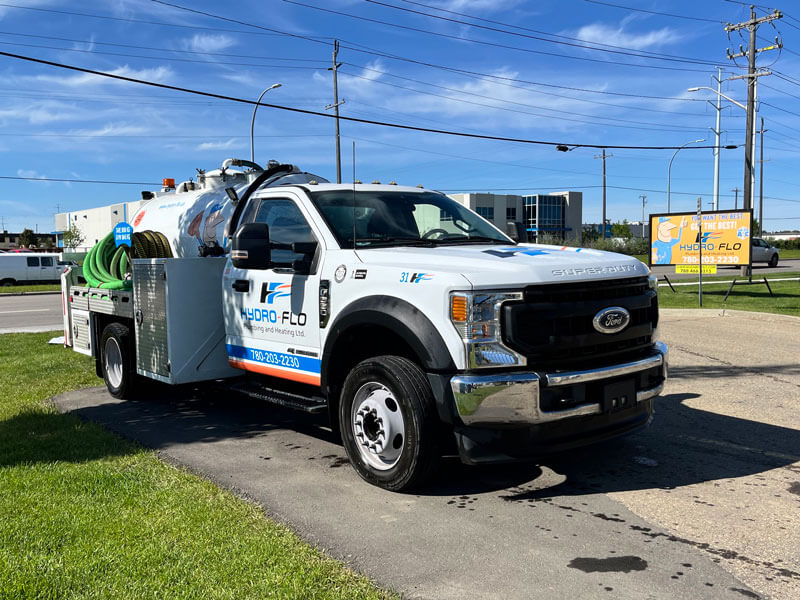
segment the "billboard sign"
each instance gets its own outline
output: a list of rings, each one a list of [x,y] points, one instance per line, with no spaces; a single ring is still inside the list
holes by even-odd
[[[702,214],[702,227],[697,213],[678,213],[650,215],[650,265],[698,265],[701,243],[702,245],[702,265],[749,265],[751,261],[751,233],[752,211],[716,211]]]

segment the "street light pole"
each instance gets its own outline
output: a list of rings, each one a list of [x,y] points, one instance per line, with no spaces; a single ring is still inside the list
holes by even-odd
[[[251,148],[250,159],[251,162],[254,162],[254,124],[257,110],[260,102],[265,94],[269,91],[276,88],[281,87],[282,83],[275,83],[269,87],[264,90],[259,97],[254,108],[251,120],[250,137]]]
[[[701,143],[707,141],[704,139],[699,139],[697,140],[689,141],[678,148],[673,154],[670,160],[668,167],[667,195],[667,213],[671,212],[671,168],[673,160],[680,150],[691,144],[696,143]]]

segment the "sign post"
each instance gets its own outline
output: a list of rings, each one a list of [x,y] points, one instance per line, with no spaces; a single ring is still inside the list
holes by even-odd
[[[702,224],[703,226],[702,213],[702,198],[698,196],[697,203],[698,235],[698,259],[699,267],[698,271],[699,279],[699,286],[698,290],[699,298],[699,306],[701,309],[703,305],[702,300],[702,285],[703,263],[702,257],[703,237],[703,231]]]

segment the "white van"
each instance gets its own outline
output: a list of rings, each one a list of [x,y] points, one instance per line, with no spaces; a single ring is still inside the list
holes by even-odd
[[[23,283],[30,283],[59,282],[61,273],[65,267],[58,264],[59,255],[51,253],[29,252],[7,252],[0,255],[0,285],[7,286]]]

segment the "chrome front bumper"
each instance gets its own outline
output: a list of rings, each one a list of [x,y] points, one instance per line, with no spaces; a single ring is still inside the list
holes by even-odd
[[[651,356],[640,360],[590,370],[547,374],[530,372],[478,375],[462,375],[453,377],[450,382],[458,414],[465,425],[533,425],[577,417],[602,414],[603,410],[600,401],[589,402],[560,410],[544,411],[540,405],[540,388],[544,386],[549,389],[610,379],[634,374],[660,366],[663,379],[659,385],[636,392],[636,404],[661,394],[667,377],[668,349],[664,343],[656,342]]]

